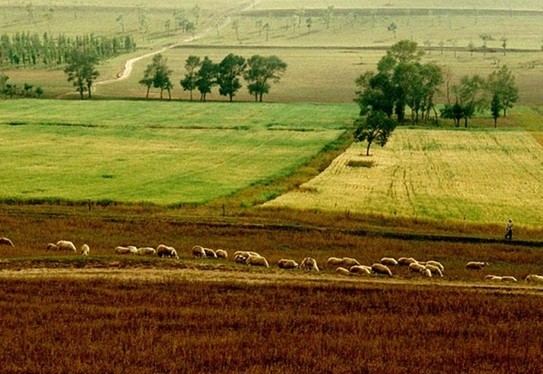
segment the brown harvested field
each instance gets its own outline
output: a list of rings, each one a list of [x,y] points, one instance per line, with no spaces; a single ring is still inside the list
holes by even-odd
[[[523,372],[541,372],[540,348],[543,343],[543,299],[540,295],[522,294],[501,290],[470,290],[423,285],[312,283],[254,284],[236,281],[198,282],[169,278],[159,281],[106,279],[76,280],[68,278],[39,278],[33,279],[3,279],[0,294],[1,329],[0,354],[3,372],[18,373],[100,372],[123,373],[132,371],[140,373],[305,373],[326,372],[330,373],[487,372],[500,373]]]

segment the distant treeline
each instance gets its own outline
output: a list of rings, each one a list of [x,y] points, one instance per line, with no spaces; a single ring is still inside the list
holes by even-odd
[[[94,54],[99,60],[107,59],[125,53],[131,52],[135,50],[136,44],[132,36],[128,35],[122,36],[100,36],[92,34],[72,37],[61,34],[54,38],[46,33],[41,36],[35,33],[33,34],[27,33],[17,33],[13,35],[2,34],[0,37],[0,66],[12,66],[23,67],[41,65],[59,65],[64,64],[74,49],[83,49],[85,52]]]

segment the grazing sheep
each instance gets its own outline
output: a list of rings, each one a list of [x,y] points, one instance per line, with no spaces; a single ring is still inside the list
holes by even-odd
[[[175,248],[173,247],[162,244],[160,244],[156,249],[157,256],[163,258],[172,258],[179,259],[179,257]]]
[[[494,281],[502,281],[502,277],[501,276],[491,275],[487,275],[486,277],[485,275],[485,280]]]
[[[246,261],[249,256],[244,256],[243,254],[239,254],[239,253],[234,256],[234,260],[236,263],[245,264],[246,264]]]
[[[224,259],[228,259],[228,254],[226,250],[221,249],[217,249],[215,252],[217,256],[217,258]]]
[[[4,245],[14,247],[14,245],[12,241],[8,238],[4,237],[0,237],[0,245]]]
[[[203,247],[199,245],[196,245],[192,247],[192,257],[195,258],[204,258],[207,256]]]
[[[426,268],[422,269],[420,273],[424,276],[430,278],[432,277],[432,273],[429,268]]]
[[[133,253],[132,246],[128,247],[118,246],[115,248],[115,252],[118,254],[123,254],[121,255]]]
[[[444,271],[444,267],[440,262],[432,260],[430,260],[426,262],[426,266],[427,265],[437,266],[442,272]]]
[[[340,266],[342,264],[343,260],[343,259],[336,257],[329,257],[327,261],[327,266],[334,267]]]
[[[525,279],[526,281],[539,283],[543,283],[543,276],[534,274],[529,274]]]
[[[411,257],[409,258],[405,257],[401,257],[397,260],[398,262],[398,264],[404,266],[408,266],[413,263],[418,263],[416,262],[418,261]]]
[[[396,266],[398,265],[398,261],[396,259],[389,257],[385,257],[380,260],[380,262],[381,264],[389,266]]]
[[[466,264],[465,268],[471,270],[480,270],[489,264],[487,263],[489,262],[471,261]]]
[[[517,282],[517,279],[513,276],[502,276],[502,281],[511,282]]]
[[[290,259],[280,259],[277,264],[279,268],[284,269],[294,269],[298,268],[299,264],[295,261]]]
[[[371,273],[371,267],[363,265],[354,265],[348,270],[352,273],[363,275],[370,275]]]
[[[57,250],[58,248],[56,244],[52,243],[48,243],[46,247],[47,250]]]
[[[57,249],[62,250],[69,250],[74,252],[77,253],[77,249],[73,243],[74,242],[63,240],[61,240],[56,243]]]
[[[218,258],[216,253],[213,249],[203,247],[206,257],[207,258]]]
[[[348,257],[344,257],[342,260],[342,267],[349,268],[356,265],[360,265],[359,261],[353,258]]]
[[[88,256],[90,252],[90,249],[88,245],[87,244],[83,244],[81,248],[81,254],[84,256]]]
[[[268,262],[264,257],[260,256],[249,255],[246,259],[246,262],[244,262],[248,265],[255,266],[259,266],[269,268],[269,266]]]
[[[347,269],[343,267],[337,267],[335,271],[336,271],[336,273],[343,275],[350,275],[350,271]]]
[[[411,263],[409,266],[409,270],[413,272],[416,272],[421,273],[425,268],[425,266],[420,264],[421,263],[416,262],[415,263]]]
[[[234,253],[234,257],[238,255],[240,255],[244,257],[248,257],[249,255],[258,256],[262,257],[259,253],[251,251],[237,251]]]
[[[371,267],[373,273],[385,275],[391,277],[393,276],[391,271],[387,266],[380,263],[373,263]]]
[[[425,269],[429,270],[430,271],[432,275],[438,275],[441,277],[443,277],[443,274],[441,270],[438,266],[432,265],[427,263],[425,267]]]
[[[302,261],[299,266],[300,269],[308,270],[310,271],[314,270],[318,272],[319,272],[319,270],[317,262],[314,258],[309,257],[305,257]]]
[[[156,255],[156,251],[154,248],[150,247],[140,247],[139,249],[138,247],[136,254],[142,256],[152,256]]]

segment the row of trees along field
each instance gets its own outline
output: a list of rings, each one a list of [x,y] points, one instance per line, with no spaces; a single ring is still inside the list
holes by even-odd
[[[262,101],[263,95],[269,93],[271,82],[278,82],[286,70],[287,64],[276,56],[267,56],[253,55],[249,59],[230,53],[218,63],[213,62],[207,55],[203,58],[192,55],[187,58],[185,62],[186,75],[179,82],[184,91],[190,91],[190,100],[193,101],[193,91],[198,90],[200,94],[200,101],[206,101],[206,95],[212,92],[213,87],[218,86],[219,94],[228,97],[231,103],[233,98],[242,87],[241,76],[246,80],[249,93],[254,96],[255,101]],[[148,65],[144,72],[144,77],[138,82],[147,88],[146,98],[148,98],[151,87],[160,89],[160,97],[163,98],[163,91],[167,90],[169,99],[171,99],[171,90],[174,86],[170,77],[173,71],[167,66],[167,59],[160,54],[153,56],[152,63]]]
[[[359,76],[356,81],[356,99],[360,108],[360,116],[355,122],[356,126],[355,137],[356,141],[368,141],[367,155],[373,141],[377,141],[381,146],[385,145],[396,124],[403,124],[406,120],[406,109],[409,108],[411,113],[411,123],[427,122],[433,113],[436,125],[438,120],[435,98],[445,81],[443,69],[434,63],[420,63],[425,51],[419,50],[415,41],[402,40],[393,45],[381,59],[377,66],[377,72],[369,71]],[[462,119],[466,128],[468,125],[468,119],[474,117],[475,113],[490,110],[495,126],[500,115],[506,116],[507,111],[518,100],[518,92],[512,72],[505,65],[489,75],[486,79],[477,74],[462,76],[458,83],[449,88],[448,81],[446,87],[447,102],[443,104],[440,114],[442,118],[452,119],[458,128]],[[454,103],[451,99],[451,90],[454,97]]]
[[[54,38],[46,32],[41,36],[35,33],[33,34],[27,33],[17,33],[13,35],[2,34],[0,37],[0,66],[22,67],[29,66],[44,65],[49,66],[53,65],[58,66],[66,63],[73,50],[81,49],[101,60],[109,58],[125,53],[133,52],[136,48],[136,44],[132,36],[128,35],[116,36],[100,36],[91,34],[72,37],[61,34]]]

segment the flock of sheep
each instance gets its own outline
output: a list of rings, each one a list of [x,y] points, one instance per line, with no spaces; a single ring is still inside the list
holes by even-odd
[[[407,267],[411,273],[415,273],[427,278],[444,276],[445,268],[442,263],[434,260],[420,261],[410,257],[402,257],[397,259],[390,257],[385,257],[371,265],[364,265],[354,258],[346,257],[330,257],[326,262],[325,268],[334,269],[336,273],[343,275],[368,275],[375,274],[393,277],[392,269],[399,267]],[[155,256],[166,258],[180,259],[175,248],[161,243],[155,248],[151,247],[119,246],[114,249],[115,253],[121,255],[133,254],[144,256]],[[233,261],[239,264],[269,268],[270,264],[265,257],[255,251],[236,251],[233,255]],[[300,262],[290,259],[280,259],[276,264],[281,269],[299,269],[320,272],[319,266],[316,259],[311,257],[306,257]],[[198,245],[194,245],[191,252],[193,258],[223,259],[228,260],[228,251],[221,249],[216,250]],[[69,251],[86,256],[90,255],[90,247],[85,243],[78,250],[72,241],[61,240],[55,243],[48,243],[45,249]],[[494,281],[517,282],[516,278],[512,276],[485,275],[484,280]],[[480,270],[487,266],[488,262],[470,261],[464,267],[469,270]],[[530,274],[525,279],[525,281],[543,283],[543,275]],[[5,237],[0,237],[0,245],[10,246],[14,247],[13,241]]]

